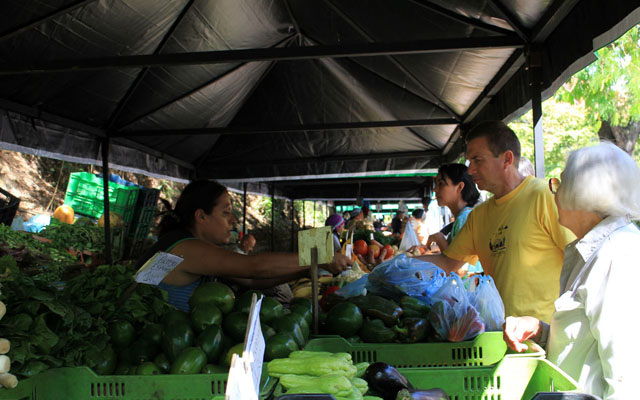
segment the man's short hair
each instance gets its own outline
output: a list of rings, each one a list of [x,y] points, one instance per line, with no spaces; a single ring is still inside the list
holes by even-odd
[[[487,139],[488,146],[493,155],[497,157],[509,149],[513,153],[515,158],[514,162],[517,168],[519,163],[521,154],[521,148],[519,140],[512,129],[507,126],[504,122],[497,120],[492,120],[479,123],[468,132],[465,138],[467,143],[472,140],[483,137]]]

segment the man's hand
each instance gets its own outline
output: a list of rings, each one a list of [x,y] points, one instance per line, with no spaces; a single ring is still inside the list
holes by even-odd
[[[510,317],[512,316],[506,318],[504,326],[503,337],[509,348],[518,352],[524,351],[528,349],[527,345],[522,342],[531,339],[534,341],[539,341],[542,330],[542,325],[540,321],[533,317]]]
[[[351,259],[339,252],[334,253],[334,258],[332,263],[325,266],[327,269],[334,274],[338,274],[346,270],[352,263]]]

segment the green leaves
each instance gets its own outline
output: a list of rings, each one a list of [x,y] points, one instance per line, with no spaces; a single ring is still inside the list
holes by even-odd
[[[9,302],[7,314],[0,322],[0,329],[11,342],[12,372],[25,377],[34,371],[34,359],[51,367],[84,365],[84,354],[103,352],[110,340],[106,329],[108,320],[118,317],[137,323],[144,321],[156,321],[169,307],[163,299],[163,295],[160,289],[142,284],[120,308],[116,309],[115,303],[124,289],[132,283],[132,272],[123,266],[100,266],[93,272],[86,271],[67,282],[64,291],[60,292],[56,289],[43,282],[35,280],[18,271],[12,274],[13,280],[4,282],[0,298]],[[43,364],[37,364],[38,371],[43,368]],[[11,267],[11,262],[4,262]]]

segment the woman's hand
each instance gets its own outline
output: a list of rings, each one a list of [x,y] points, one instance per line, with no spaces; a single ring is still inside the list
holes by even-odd
[[[504,326],[503,337],[509,348],[518,352],[526,351],[529,347],[523,342],[529,339],[538,342],[542,333],[542,325],[541,321],[533,317],[510,317],[512,316],[506,318]]]
[[[359,261],[364,265],[371,271],[374,267],[378,265],[385,261],[385,258],[387,254],[387,250],[383,246],[378,243],[381,249],[380,253],[378,257],[374,257],[374,253],[371,251],[368,252],[366,256],[358,254],[357,256]]]
[[[352,261],[347,257],[339,252],[335,252],[333,261],[331,264],[327,264],[326,267],[332,274],[338,274],[346,270],[348,266],[352,265]]]

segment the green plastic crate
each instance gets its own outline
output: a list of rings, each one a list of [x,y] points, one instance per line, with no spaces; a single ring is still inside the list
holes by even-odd
[[[401,369],[400,371],[412,384],[416,388],[426,389],[439,387],[444,390],[451,399],[479,400],[492,399],[518,399],[529,400],[539,392],[569,392],[578,390],[578,383],[546,359],[529,357],[505,358],[500,363],[493,366],[476,368]]]
[[[94,174],[86,172],[71,173],[65,197],[64,203],[72,207],[76,213],[88,216],[94,218],[100,218],[104,211],[104,190],[103,179]],[[139,190],[138,186],[130,186],[109,182],[109,197],[110,211],[115,212],[121,215],[125,223],[129,224],[132,220],[138,194]]]
[[[578,387],[576,382],[553,364],[542,358],[530,357],[513,357],[504,359],[496,365],[473,368],[464,367],[444,368],[404,368],[398,369],[416,389],[424,389],[439,388],[443,389],[451,400],[530,400],[539,392],[570,392],[577,391]],[[282,386],[277,385],[274,391],[274,397],[283,394]]]
[[[363,362],[385,362],[399,368],[464,367],[476,367],[494,364],[502,360],[507,353],[507,347],[504,341],[502,332],[484,332],[471,341],[455,343],[444,342],[440,343],[421,343],[407,344],[385,343],[352,343],[338,336],[312,338],[305,346],[305,350],[337,352],[346,352],[351,354],[354,363]],[[542,357],[546,354],[543,349],[530,342],[529,351],[522,353],[509,353],[509,357]]]
[[[183,400],[208,400],[218,397],[224,399],[228,374],[161,375],[151,376],[134,375],[112,376],[99,376],[86,367],[52,369],[25,380],[20,381],[17,387],[13,389],[0,388],[0,399],[27,400],[90,400],[94,399],[107,400],[146,400],[150,399]],[[266,399],[272,393],[277,380],[265,376],[261,384],[260,399]]]

